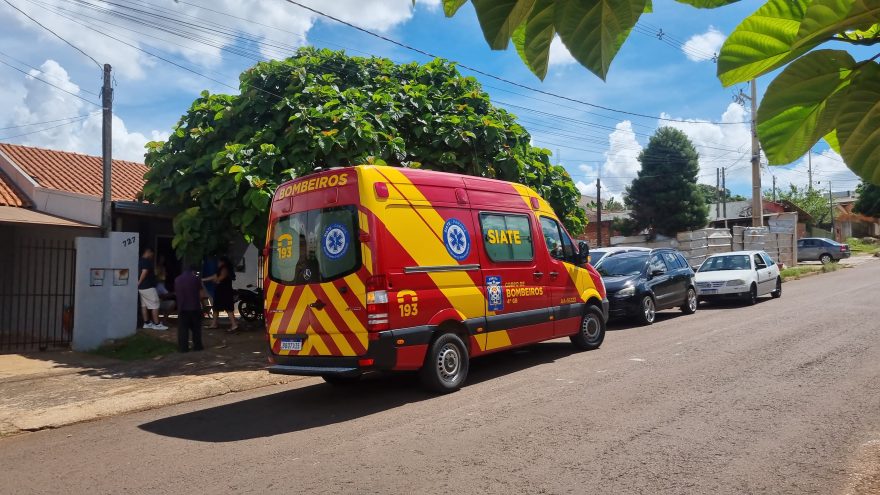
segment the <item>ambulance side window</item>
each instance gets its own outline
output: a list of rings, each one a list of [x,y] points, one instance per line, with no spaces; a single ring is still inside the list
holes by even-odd
[[[542,230],[548,250],[553,258],[565,261],[573,261],[575,252],[573,243],[565,231],[559,225],[555,220],[545,217],[540,218]]]
[[[495,262],[526,261],[532,260],[534,256],[533,244],[529,219],[526,215],[495,213],[481,213],[480,219],[482,234],[486,251],[490,259]]]

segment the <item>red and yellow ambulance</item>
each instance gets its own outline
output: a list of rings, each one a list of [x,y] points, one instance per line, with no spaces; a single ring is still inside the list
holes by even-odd
[[[604,338],[608,304],[600,275],[587,263],[587,243],[576,246],[547,202],[526,186],[503,181],[415,169],[365,165],[326,171],[302,177],[278,187],[273,200],[267,239],[265,277],[266,317],[272,373],[322,376],[331,384],[355,380],[365,372],[381,370],[419,370],[424,385],[443,393],[459,388],[467,377],[470,358],[567,335],[578,349],[598,349]]]

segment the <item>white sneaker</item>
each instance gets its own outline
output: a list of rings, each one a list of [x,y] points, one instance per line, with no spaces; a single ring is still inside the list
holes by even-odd
[[[168,330],[169,327],[160,323],[155,323],[157,324],[153,324],[152,328],[155,330]]]
[[[155,329],[155,327],[153,323],[152,322],[148,322],[143,325],[142,328],[147,329]]]

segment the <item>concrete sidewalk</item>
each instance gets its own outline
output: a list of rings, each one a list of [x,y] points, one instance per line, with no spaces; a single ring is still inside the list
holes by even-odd
[[[119,414],[149,409],[292,381],[301,378],[269,374],[265,369],[266,361],[263,333],[258,330],[229,335],[217,330],[206,330],[204,337],[206,351],[169,355],[146,361],[125,362],[73,351],[49,352],[20,355],[0,355],[0,436],[57,427]],[[152,335],[171,340],[176,336],[174,330],[167,332],[148,331]]]

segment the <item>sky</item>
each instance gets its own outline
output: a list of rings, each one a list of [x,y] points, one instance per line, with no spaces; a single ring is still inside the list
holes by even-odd
[[[164,139],[199,92],[237,93],[237,75],[260,59],[282,58],[304,44],[344,50],[350,55],[387,57],[397,62],[426,62],[431,59],[281,0],[9,0],[0,5],[0,129],[0,141],[100,155],[101,119],[100,108],[101,64],[111,63],[114,73],[113,158],[143,161],[145,142]],[[361,0],[299,0],[303,4],[394,40],[552,95],[526,89],[462,69],[462,73],[480,80],[496,105],[508,109],[532,135],[533,144],[552,150],[555,161],[564,165],[583,194],[596,195],[596,179],[602,174],[603,197],[620,197],[640,169],[638,155],[657,128],[668,124],[685,132],[700,153],[700,182],[715,185],[716,169],[725,167],[728,189],[748,197],[751,193],[749,109],[733,99],[746,85],[723,88],[716,77],[713,57],[738,23],[763,3],[747,0],[719,9],[699,10],[668,0],[654,0],[654,13],[643,16],[613,62],[605,82],[576,63],[558,37],[551,46],[550,69],[543,82],[530,73],[511,46],[505,51],[492,51],[487,46],[470,2],[449,20],[435,0]],[[811,153],[814,187],[853,190],[859,182],[837,154],[820,141]],[[774,175],[779,189],[808,184],[807,156],[785,166],[762,166],[762,189],[770,189]],[[122,5],[163,15],[192,26],[185,33],[131,20]],[[759,101],[771,77],[765,75],[757,83]],[[66,43],[39,25],[56,32]],[[10,2],[33,19],[10,7]]]

